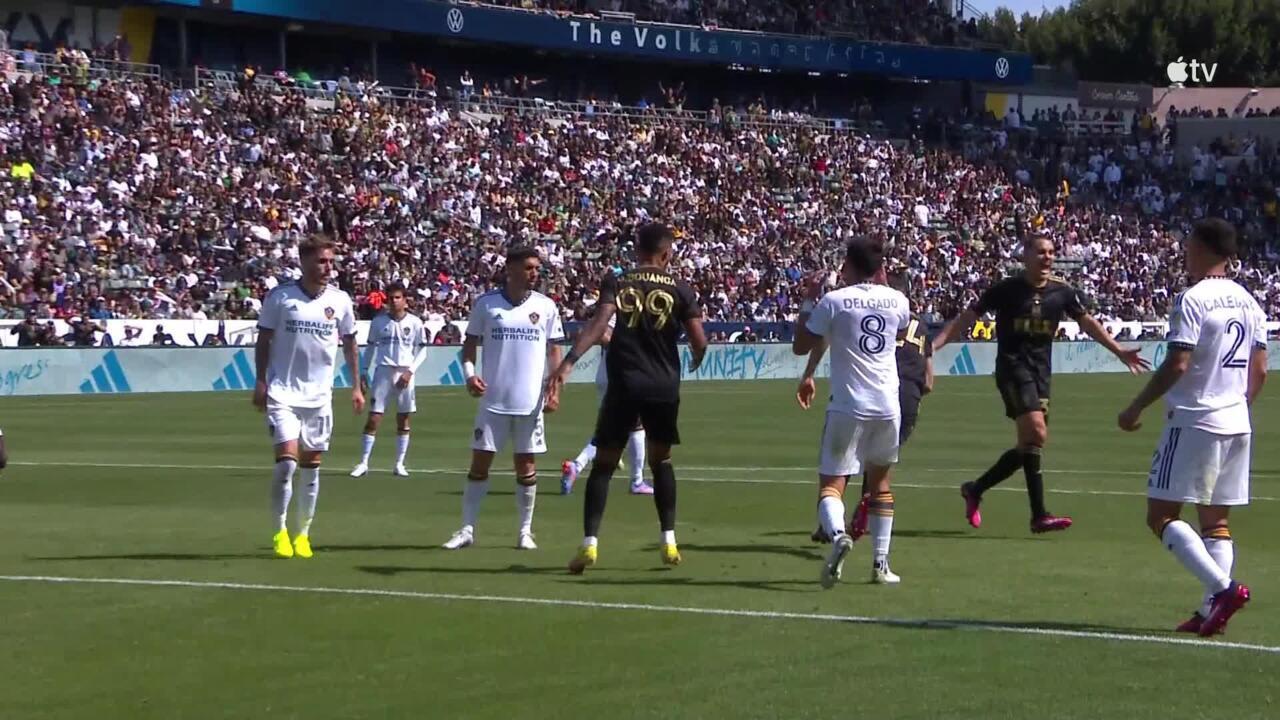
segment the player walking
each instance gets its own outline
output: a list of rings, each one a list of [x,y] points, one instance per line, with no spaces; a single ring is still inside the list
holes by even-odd
[[[993,311],[996,317],[997,351],[995,379],[1009,418],[1016,420],[1017,445],[1003,454],[982,476],[961,486],[966,518],[975,529],[981,525],[980,502],[984,493],[1013,474],[1020,466],[1024,473],[1031,512],[1030,530],[1034,533],[1064,530],[1071,526],[1072,518],[1055,516],[1045,508],[1041,454],[1046,442],[1053,340],[1064,315],[1074,319],[1085,333],[1112,352],[1135,375],[1151,367],[1140,355],[1140,350],[1121,348],[1100,323],[1085,311],[1078,292],[1063,280],[1051,274],[1055,253],[1054,243],[1047,237],[1030,236],[1023,241],[1024,273],[998,282],[987,289],[973,306],[948,323],[934,341],[933,352],[962,337],[981,315]]]
[[[674,566],[682,562],[675,537],[676,503],[676,478],[670,455],[672,446],[679,444],[678,418],[681,365],[676,342],[682,328],[687,333],[692,353],[691,370],[700,366],[707,347],[697,296],[688,284],[666,270],[673,256],[674,234],[669,227],[652,222],[638,229],[636,247],[638,266],[617,276],[610,273],[604,278],[596,313],[556,372],[549,379],[550,396],[556,399],[581,355],[600,341],[616,311],[619,318],[610,341],[606,364],[609,384],[599,411],[595,435],[598,448],[587,483],[584,501],[584,540],[568,569],[577,575],[597,562],[599,530],[607,500],[608,486],[628,439],[640,421],[647,432],[647,448],[661,533],[660,550],[663,563]]]
[[[272,541],[276,557],[312,557],[309,532],[315,513],[319,489],[319,470],[323,454],[328,450],[332,429],[332,390],[339,342],[353,377],[360,377],[355,318],[349,294],[327,284],[334,270],[334,251],[331,242],[323,236],[315,236],[299,244],[302,279],[275,287],[265,300],[259,317],[255,356],[257,378],[253,398],[254,406],[266,412],[269,432],[273,438],[276,462],[273,477],[272,508],[276,531]],[[293,476],[297,470],[304,487],[297,508],[297,529],[291,541],[286,524],[288,507],[293,493]],[[358,385],[352,392],[352,405],[357,415],[364,409],[364,397]]]
[[[462,351],[467,388],[472,396],[482,398],[475,422],[472,461],[463,495],[463,526],[443,546],[451,551],[473,545],[480,506],[489,489],[489,472],[495,455],[510,442],[513,448],[519,533],[517,549],[536,550],[532,527],[537,488],[536,455],[547,452],[542,413],[555,411],[556,403],[544,395],[544,379],[549,369],[559,364],[560,348],[553,342],[564,337],[559,310],[554,301],[533,289],[539,277],[542,262],[536,249],[518,246],[507,253],[505,287],[484,294],[473,303]],[[476,374],[477,349],[483,346],[483,372]]]
[[[1185,244],[1186,269],[1193,284],[1176,298],[1169,322],[1167,356],[1146,386],[1117,419],[1123,431],[1138,430],[1142,411],[1164,395],[1169,413],[1148,479],[1147,524],[1180,563],[1206,587],[1201,608],[1176,630],[1210,636],[1223,631],[1229,619],[1250,600],[1249,588],[1233,580],[1234,548],[1228,524],[1230,507],[1248,504],[1251,439],[1250,408],[1265,383],[1267,368],[1266,320],[1262,310],[1247,290],[1226,276],[1228,265],[1237,257],[1237,234],[1230,224],[1217,218],[1199,222]],[[1200,534],[1180,518],[1183,503],[1196,504]]]
[[[631,471],[630,493],[636,495],[653,495],[653,488],[643,481],[643,468],[645,461],[646,436],[642,425],[637,425],[630,434],[626,448]],[[579,474],[591,463],[597,452],[596,439],[593,437],[575,459],[563,461],[562,467],[561,494],[570,494]],[[599,403],[602,404],[608,385],[608,377],[606,361],[608,347],[616,322],[616,315],[610,319],[604,335],[600,340],[601,354],[595,381]]]
[[[900,423],[899,382],[894,339],[904,339],[912,319],[908,299],[898,290],[873,282],[883,263],[883,246],[878,242],[859,238],[848,245],[842,275],[848,285],[828,293],[813,307],[809,301],[798,317],[793,350],[798,354],[809,353],[809,360],[796,397],[802,408],[809,409],[816,395],[814,374],[827,348],[831,348],[831,401],[826,417],[820,449],[818,518],[823,529],[834,541],[820,576],[822,587],[830,589],[841,578],[844,561],[854,542],[846,532],[843,497],[849,477],[867,471],[867,487],[872,495],[868,505],[873,546],[872,583],[897,584],[901,579],[890,570],[888,560],[895,503],[890,487],[890,468],[898,459]]]
[[[426,359],[428,343],[425,328],[420,318],[408,312],[406,289],[401,283],[392,283],[386,288],[387,310],[371,322],[365,366],[372,368],[373,376],[370,391],[370,411],[362,434],[362,454],[350,477],[363,477],[368,471],[368,464],[380,424],[393,396],[396,402],[397,446],[393,475],[408,476],[404,463],[410,441],[410,417],[416,410],[416,395],[413,375]]]

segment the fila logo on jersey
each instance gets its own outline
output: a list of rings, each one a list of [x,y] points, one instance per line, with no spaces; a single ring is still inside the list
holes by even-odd
[[[90,371],[90,377],[82,382],[79,387],[79,391],[84,394],[99,393],[128,393],[132,390],[115,351],[109,351],[103,358],[102,362]]]
[[[976,368],[969,347],[965,344],[961,349],[955,360],[949,370],[949,375],[976,375]]]

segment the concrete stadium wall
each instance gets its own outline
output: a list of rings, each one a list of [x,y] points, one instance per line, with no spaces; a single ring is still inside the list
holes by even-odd
[[[251,348],[31,348],[0,351],[0,396],[165,392],[240,391],[251,389],[255,380]],[[798,379],[807,359],[793,356],[788,345],[770,344],[713,345],[697,372],[689,371],[691,356],[687,347],[681,350],[686,381],[716,380]],[[948,346],[934,358],[937,376],[989,375],[994,371],[995,343],[969,343]],[[1122,372],[1124,368],[1101,347],[1092,343],[1057,343],[1054,347],[1054,369],[1060,373]],[[418,387],[463,385],[459,348],[433,348],[415,380]],[[593,383],[601,355],[593,350],[576,367],[571,382]],[[1157,365],[1166,351],[1163,342],[1140,342],[1144,356]],[[352,386],[351,373],[344,365],[335,377],[334,387],[343,388]],[[1269,363],[1272,368],[1280,368],[1280,342],[1271,343]],[[825,378],[830,364],[825,360],[818,373]]]

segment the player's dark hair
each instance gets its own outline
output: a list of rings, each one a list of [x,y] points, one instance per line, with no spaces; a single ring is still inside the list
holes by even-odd
[[[396,281],[388,284],[385,288],[384,292],[389,297],[397,292],[404,295],[407,295],[407,291],[405,286],[403,283]]]
[[[674,242],[674,233],[672,229],[664,224],[654,222],[642,225],[636,232],[636,248],[637,254],[643,257],[652,257],[657,255]]]
[[[846,249],[846,261],[860,276],[869,277],[875,274],[882,267],[884,256],[884,247],[880,241],[866,238],[857,238],[850,242]]]
[[[506,264],[518,263],[522,263],[531,258],[541,258],[538,250],[529,246],[516,246],[509,249],[506,255]]]
[[[1033,233],[1026,235],[1021,238],[1021,242],[1024,250],[1034,248],[1041,242],[1047,242],[1052,245],[1056,245],[1052,237],[1045,235]]]
[[[324,250],[334,250],[334,245],[331,239],[327,235],[317,234],[308,237],[299,244],[299,256],[303,258],[312,257]]]
[[[1238,242],[1236,230],[1230,223],[1220,218],[1210,218],[1197,222],[1193,229],[1192,236],[1218,257],[1225,259],[1235,258],[1238,254]]]

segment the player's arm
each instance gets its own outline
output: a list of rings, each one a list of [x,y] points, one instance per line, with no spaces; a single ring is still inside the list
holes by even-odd
[[[476,372],[476,365],[478,357],[478,349],[482,340],[479,336],[471,334],[470,324],[463,343],[462,351],[463,371],[468,392],[475,397],[483,396],[487,387],[484,381]]]
[[[1249,405],[1252,405],[1261,392],[1266,381],[1267,375],[1267,348],[1266,343],[1255,344],[1250,356],[1246,396]]]
[[[280,316],[279,292],[272,292],[264,299],[259,316],[254,352],[256,379],[252,403],[260,410],[265,411],[267,402],[267,382],[271,345]]]
[[[359,348],[355,331],[343,336],[342,341],[344,356],[350,370],[351,378],[357,378],[352,391],[352,402],[355,413],[359,414],[363,411],[365,402],[362,386],[363,377],[361,373],[361,366]]]
[[[1200,312],[1187,301],[1183,293],[1176,298],[1170,318],[1167,338],[1168,350],[1165,359],[1142,390],[1119,416],[1118,423],[1122,430],[1133,431],[1141,427],[1140,417],[1143,411],[1167,392],[1185,373],[1189,367],[1193,351],[1198,343],[1202,320]]]
[[[593,346],[600,344],[606,333],[610,333],[609,322],[616,312],[616,305],[612,302],[601,301],[597,303],[596,312],[580,333],[570,350],[559,364],[553,378],[559,378],[558,383],[562,384],[568,377],[577,361]]]
[[[811,275],[807,280],[805,286],[805,299],[798,314],[793,332],[792,351],[795,356],[802,356],[808,354],[817,346],[823,342],[823,338],[815,334],[808,329],[809,320],[822,297],[822,290],[827,274],[823,271]]]
[[[948,344],[963,339],[980,317],[980,313],[973,308],[969,308],[947,323],[933,340],[932,351],[936,352]]]
[[[545,379],[544,396],[544,411],[549,413],[557,410],[559,403],[558,392],[553,396],[550,392],[551,379],[556,369],[560,366],[562,351],[560,343],[565,337],[559,308],[553,305],[550,316],[547,320],[546,335],[547,339],[546,366],[548,374]]]
[[[925,376],[923,388],[923,394],[928,394],[932,392],[934,385],[934,373],[933,360],[931,356],[927,356],[925,359]]]
[[[696,371],[701,365],[705,357],[709,344],[706,336],[701,317],[693,317],[686,319],[684,326],[689,342],[692,356],[689,368],[690,372]]]
[[[1102,345],[1124,364],[1132,373],[1137,374],[1147,371],[1151,368],[1149,361],[1142,357],[1140,348],[1123,348],[1098,321],[1090,315],[1086,313],[1078,316],[1076,320],[1081,330],[1096,342]]]
[[[811,348],[806,366],[796,394],[797,403],[804,409],[809,409],[816,395],[816,382],[814,377],[827,349],[827,344],[824,338],[818,337],[818,343]]]

